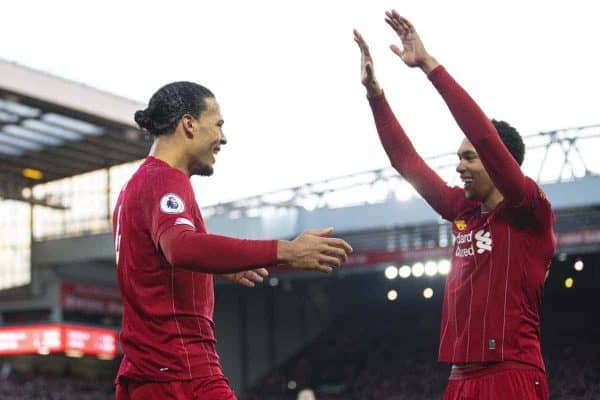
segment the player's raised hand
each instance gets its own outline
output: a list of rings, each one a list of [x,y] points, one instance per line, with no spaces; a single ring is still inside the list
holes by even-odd
[[[354,33],[354,41],[358,44],[361,54],[361,81],[367,90],[368,96],[373,97],[381,93],[381,89],[376,79],[375,75],[373,62],[368,45],[360,33],[355,28]]]
[[[280,241],[278,247],[278,260],[288,264],[295,269],[328,273],[332,272],[333,268],[339,267],[347,260],[348,254],[352,252],[352,248],[348,243],[341,239],[330,237],[333,228],[318,230],[307,230],[292,241]]]
[[[235,283],[237,283],[250,288],[255,287],[255,283],[262,283],[265,277],[269,275],[267,269],[263,268],[257,268],[257,269],[235,273],[225,274],[216,275],[217,278]]]
[[[390,47],[393,52],[400,57],[405,64],[410,67],[418,67],[422,69],[427,73],[434,69],[438,64],[437,62],[426,50],[421,39],[412,24],[395,10],[386,11],[385,20],[388,24],[397,34],[401,41],[401,46],[393,44]]]

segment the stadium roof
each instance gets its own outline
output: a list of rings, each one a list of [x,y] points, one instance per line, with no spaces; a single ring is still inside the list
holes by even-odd
[[[151,142],[134,124],[133,115],[135,110],[143,108],[142,104],[85,85],[60,78],[16,64],[0,60],[0,184],[0,197],[19,199],[22,188],[45,182],[113,166],[143,158],[148,152]]]

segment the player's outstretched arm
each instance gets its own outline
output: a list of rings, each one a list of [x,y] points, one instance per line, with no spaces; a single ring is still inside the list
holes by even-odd
[[[347,258],[352,249],[349,244],[340,239],[329,237],[333,229],[305,232],[292,241],[260,240],[246,240],[205,233],[200,233],[185,225],[176,225],[164,231],[159,240],[160,247],[168,262],[173,266],[206,273],[219,274],[229,274],[247,271],[259,271],[261,267],[285,263],[296,269],[303,270],[310,270],[328,273],[335,267],[339,267]],[[249,278],[255,282],[261,280],[252,274],[237,275],[238,282],[247,286],[252,282],[240,281]]]
[[[324,230],[319,230],[307,231],[298,237],[293,241],[278,241],[277,254],[278,262],[288,264],[294,268],[304,270],[314,270],[327,273],[331,272],[333,267],[339,267],[343,262],[347,260],[348,253],[353,250],[344,240],[327,237],[332,233],[331,228]],[[262,283],[264,278],[268,276],[268,272],[266,268],[258,268],[253,270],[227,274],[218,274],[214,276],[220,279],[225,280],[248,287],[254,287],[256,283]]]
[[[459,188],[450,188],[424,161],[417,153],[392,111],[375,76],[373,62],[368,45],[360,33],[354,30],[354,38],[361,52],[361,81],[367,91],[367,96],[371,106],[380,140],[392,165],[406,180],[410,182],[429,204],[444,218],[448,220],[453,220],[466,201],[463,190]]]
[[[513,205],[524,205],[535,190],[529,185],[518,164],[511,155],[502,142],[494,126],[477,104],[469,95],[427,51],[413,25],[396,11],[386,11],[386,22],[391,26],[401,39],[402,47],[391,45],[392,51],[400,57],[407,66],[421,68],[427,75],[447,104],[459,126],[476,149],[481,160],[494,183],[503,195],[506,202]]]
[[[161,250],[169,264],[175,267],[213,274],[231,274],[250,271],[277,264],[277,240],[247,240],[200,232],[187,225],[175,225],[170,227],[161,234],[158,242]],[[241,274],[234,278],[238,280],[243,278],[247,274]],[[230,280],[235,277],[224,277]]]
[[[519,165],[502,141],[495,127],[491,121],[468,94],[451,76],[442,66],[429,73],[429,78],[443,98],[461,129],[475,148],[487,172],[497,188],[502,193],[505,203],[512,206],[525,206],[535,193],[534,185],[529,184]]]

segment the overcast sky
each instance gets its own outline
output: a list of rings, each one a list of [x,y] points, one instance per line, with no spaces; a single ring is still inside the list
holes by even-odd
[[[359,53],[352,38],[352,28],[358,28],[370,44],[378,76],[395,111],[420,152],[427,156],[456,150],[462,136],[438,95],[420,71],[406,68],[389,49],[389,44],[399,41],[383,20],[385,10],[394,6],[414,23],[429,51],[452,73],[491,117],[508,120],[524,134],[565,127],[600,123],[600,66],[598,10],[597,1],[356,1],[143,1],[64,1],[38,2],[19,0],[4,4],[0,29],[0,57],[146,103],[156,89],[173,80],[193,80],[212,89],[221,105],[229,143],[218,156],[214,177],[194,180],[199,203],[207,204],[389,165],[380,146],[360,81]],[[597,143],[582,150],[593,160],[600,149]]]

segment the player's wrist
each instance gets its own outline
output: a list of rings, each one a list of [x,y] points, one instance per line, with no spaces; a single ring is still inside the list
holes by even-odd
[[[291,241],[283,240],[277,240],[277,263],[285,263],[289,261],[292,257],[293,251],[293,245]]]
[[[433,57],[429,55],[427,55],[420,64],[420,67],[425,74],[429,75],[436,67],[440,65],[438,61]]]
[[[382,94],[382,89],[378,82],[374,80],[370,83],[365,85],[365,86],[367,93],[367,97],[369,98],[373,98],[378,96]]]

